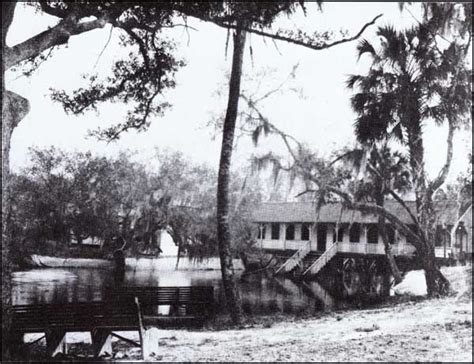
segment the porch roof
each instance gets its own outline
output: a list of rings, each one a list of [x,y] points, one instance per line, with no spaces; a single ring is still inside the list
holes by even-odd
[[[316,204],[312,202],[270,202],[260,204],[254,211],[253,216],[253,220],[260,223],[267,222],[308,223],[317,221],[329,223],[333,222],[346,223],[358,222],[359,223],[377,223],[377,216],[372,214],[364,214],[360,212],[343,208],[342,203],[329,203],[322,206],[318,213],[316,210]],[[435,205],[435,209],[438,213],[439,222],[445,224],[454,224],[457,214],[457,206],[455,201],[436,201]],[[398,202],[391,200],[385,202],[385,208],[406,223],[411,223],[411,219],[408,213]],[[413,213],[416,214],[415,201],[407,201],[405,202]]]

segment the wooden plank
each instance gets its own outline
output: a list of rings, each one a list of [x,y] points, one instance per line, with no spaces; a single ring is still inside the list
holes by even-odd
[[[111,357],[113,353],[112,348],[112,342],[111,331],[107,329],[100,328],[96,328],[91,331],[91,336],[93,348],[94,357],[98,357],[103,356],[109,354]]]
[[[144,351],[145,351],[143,339],[143,337],[145,329],[143,324],[141,312],[139,299],[136,296],[134,299],[137,309],[137,314],[139,326],[139,338],[141,347],[142,355],[142,359],[145,359]]]
[[[49,329],[45,331],[46,340],[47,352],[50,357],[53,357],[60,353],[67,354],[66,331],[61,329]]]
[[[57,304],[13,305],[13,314],[14,318],[12,330],[19,334],[30,332],[41,332],[45,330],[85,331],[89,331],[95,328],[106,329],[112,328],[118,330],[131,330],[139,328],[140,324],[134,297],[140,297],[140,304],[147,313],[152,309],[161,305],[173,305],[177,308],[173,315],[177,317],[184,317],[190,314],[194,319],[201,318],[206,318],[212,310],[214,303],[214,294],[213,287],[203,286],[196,287],[127,287],[113,291],[111,296],[105,301],[84,302]],[[55,341],[51,337],[50,341]]]
[[[132,345],[137,347],[141,347],[141,343],[140,342],[136,342],[127,338],[124,337],[116,333],[112,332],[111,335],[119,339],[120,340],[124,341]]]

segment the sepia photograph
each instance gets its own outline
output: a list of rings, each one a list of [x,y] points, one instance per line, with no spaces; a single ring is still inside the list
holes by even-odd
[[[60,362],[472,362],[472,164],[472,2],[174,1],[117,1],[47,0],[2,2],[2,356],[1,363]]]

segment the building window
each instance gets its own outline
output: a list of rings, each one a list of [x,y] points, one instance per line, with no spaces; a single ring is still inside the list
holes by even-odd
[[[266,228],[264,224],[260,224],[259,227],[258,235],[258,239],[265,239]]]
[[[367,243],[372,244],[377,244],[378,242],[378,231],[377,226],[372,225],[372,226],[369,227],[367,231]]]
[[[280,238],[280,227],[278,223],[272,223],[271,226],[271,239],[274,240],[279,240]]]
[[[295,225],[293,224],[288,224],[286,228],[286,240],[294,240],[295,238]]]
[[[386,231],[389,243],[391,244],[395,244],[395,231],[393,227],[389,225],[387,226],[386,227]]]
[[[436,227],[435,234],[435,247],[442,247],[444,246],[444,242],[443,240],[445,235],[443,230],[441,226],[437,225]]]
[[[337,240],[338,242],[342,242],[343,240],[345,228],[343,227],[339,227],[337,231]]]
[[[467,235],[463,222],[460,222],[456,230],[455,235],[455,247],[457,247],[460,249],[460,253],[461,252],[465,251],[464,243],[465,243]]]
[[[451,247],[451,236],[450,231],[451,233],[452,226],[448,226],[446,230],[445,231],[445,237],[446,245],[447,247]]]
[[[301,229],[301,240],[310,240],[310,229],[308,225],[309,224],[302,224]]]
[[[355,223],[351,225],[349,232],[349,238],[350,242],[360,242],[360,232],[361,234],[360,224],[356,223]]]

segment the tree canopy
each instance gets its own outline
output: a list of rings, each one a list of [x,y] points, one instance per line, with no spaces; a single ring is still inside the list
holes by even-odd
[[[131,153],[123,153],[115,158],[107,158],[79,152],[68,153],[53,147],[45,149],[31,149],[30,165],[13,176],[12,191],[16,197],[13,204],[14,240],[26,248],[25,253],[55,253],[47,249],[52,241],[65,254],[73,242],[79,243],[90,238],[100,241],[103,255],[108,256],[121,245],[116,240],[119,236],[125,240],[127,253],[134,256],[144,253],[158,256],[160,247],[159,235],[163,230],[170,234],[182,254],[198,259],[217,255],[216,226],[216,172],[208,166],[193,164],[182,153],[166,151],[157,152],[153,166],[134,161]],[[250,218],[251,209],[261,200],[262,192],[258,187],[258,180],[248,181],[250,177],[234,174],[231,189],[232,212],[231,217],[234,237],[233,255],[237,256],[243,250],[248,250],[253,244],[253,229]]]

